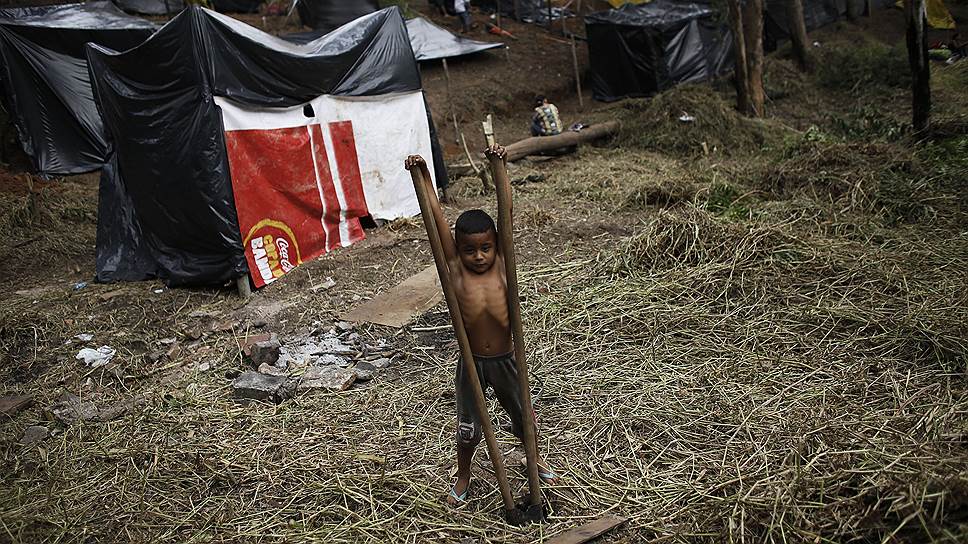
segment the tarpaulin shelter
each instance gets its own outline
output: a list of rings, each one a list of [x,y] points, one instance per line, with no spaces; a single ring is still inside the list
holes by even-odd
[[[184,0],[113,0],[116,5],[126,12],[130,13],[146,15],[169,15],[179,13],[185,6]]]
[[[475,53],[491,49],[504,47],[504,43],[485,42],[459,37],[421,17],[417,17],[406,21],[406,24],[412,49],[417,60],[422,61],[456,57]]]
[[[142,19],[126,15],[108,1],[79,4],[0,9],[0,81],[3,104],[17,132],[19,141],[37,171],[44,175],[59,175],[79,173],[97,169],[104,163],[107,150],[101,119],[93,99],[85,53],[85,43],[91,42],[122,50],[140,44],[156,30],[155,25]]]
[[[359,17],[372,13],[380,9],[378,0],[294,0],[302,24],[311,28],[328,32]]]
[[[731,34],[724,24],[718,20],[715,10],[708,4],[688,3],[669,0],[657,0],[650,3],[638,5],[626,5],[620,8],[593,13],[585,17],[590,61],[590,78],[594,97],[599,100],[610,101],[626,97],[649,96],[678,84],[708,80],[728,72],[733,66]]]
[[[789,40],[791,35],[787,4],[789,0],[765,0],[764,5],[764,23],[763,36],[764,50],[769,51],[775,50],[781,41]],[[804,22],[808,32],[812,31],[833,23],[845,17],[847,13],[847,0],[802,0]]]
[[[419,213],[409,174],[402,168],[404,157],[415,152],[433,158],[431,171],[445,177],[439,152],[434,152],[433,130],[403,18],[397,8],[388,8],[360,18],[305,46],[292,44],[213,11],[190,6],[140,46],[122,53],[91,44],[88,54],[96,100],[113,148],[100,180],[96,264],[98,281],[135,280],[159,276],[170,285],[217,284],[249,272],[257,287],[270,282],[300,263],[363,238],[360,218],[392,219]]]

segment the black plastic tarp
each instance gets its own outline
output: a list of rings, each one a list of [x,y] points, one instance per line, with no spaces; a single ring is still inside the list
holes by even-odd
[[[85,52],[85,43],[91,42],[123,50],[141,43],[155,31],[155,25],[142,19],[126,15],[108,1],[0,10],[0,81],[3,104],[17,132],[19,141],[38,172],[44,175],[61,175],[85,172],[99,168],[105,161],[107,150],[101,119],[93,99]]]
[[[471,54],[491,49],[504,47],[504,43],[483,42],[459,37],[423,18],[418,17],[408,20],[406,24],[412,49],[417,60],[422,61],[454,57]]]
[[[374,12],[380,9],[378,0],[295,0],[298,14],[303,25],[326,32],[333,30],[357,18]]]
[[[764,50],[769,51],[775,50],[779,42],[789,39],[791,34],[788,15],[787,0],[767,0],[764,4]],[[805,26],[808,32],[812,31],[837,21],[845,16],[847,12],[847,5],[846,0],[802,0]]]
[[[728,28],[718,20],[716,12],[710,5],[662,0],[657,0],[647,4],[629,5],[588,15],[585,19],[591,68],[590,73],[593,95],[597,100],[610,101],[626,97],[649,96],[678,84],[702,81],[721,75],[732,69],[732,42]]]
[[[243,274],[246,268],[229,173],[221,115],[213,97],[226,97],[252,106],[285,107],[301,104],[323,94],[361,96],[420,90],[420,77],[400,11],[394,7],[376,12],[306,45],[295,45],[210,10],[192,7],[183,11],[141,46],[123,53],[89,45],[88,55],[96,98],[114,151],[101,177],[97,246],[97,277],[98,281],[136,280],[160,276],[170,285],[218,284]],[[438,176],[446,176],[439,152],[433,155]]]
[[[148,15],[166,15],[175,14],[184,9],[185,5],[183,0],[113,0],[119,8],[129,13]]]

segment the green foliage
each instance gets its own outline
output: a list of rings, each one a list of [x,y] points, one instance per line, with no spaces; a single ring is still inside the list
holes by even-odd
[[[734,219],[745,218],[749,213],[749,208],[741,204],[742,193],[733,186],[727,183],[717,182],[710,186],[705,207],[708,211],[721,216]]]
[[[830,128],[837,136],[847,139],[856,139],[865,140],[880,139],[888,141],[897,141],[907,135],[910,129],[909,123],[897,119],[884,113],[883,109],[869,104],[865,104],[842,115],[833,114],[828,117]]]
[[[864,45],[832,47],[822,52],[817,68],[817,77],[820,85],[827,88],[846,91],[869,92],[873,87],[890,88],[903,88],[911,85],[911,77],[906,51],[903,46],[890,47],[879,43],[869,43]]]
[[[412,18],[420,14],[418,14],[410,8],[411,1],[407,0],[379,0],[379,4],[381,8],[384,8],[392,6],[398,6],[406,19]]]

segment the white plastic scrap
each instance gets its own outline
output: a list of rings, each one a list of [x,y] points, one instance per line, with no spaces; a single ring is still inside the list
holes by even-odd
[[[110,362],[116,352],[116,350],[108,346],[102,346],[97,349],[85,348],[81,349],[76,356],[76,360],[83,360],[85,364],[95,368],[105,365]]]

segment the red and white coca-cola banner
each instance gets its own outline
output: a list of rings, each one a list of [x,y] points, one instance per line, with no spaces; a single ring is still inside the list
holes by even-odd
[[[365,237],[359,218],[368,215],[387,221],[420,213],[409,174],[402,166],[406,155],[421,154],[431,163],[429,128],[422,93],[414,92],[373,97],[346,97],[322,96],[307,104],[290,108],[251,108],[217,96],[216,101],[221,109],[236,209],[251,276],[257,288],[270,283],[294,267],[338,247],[347,246]]]

